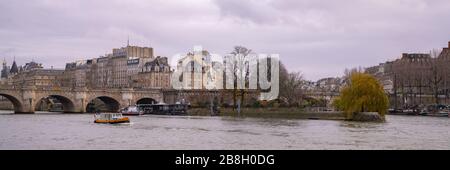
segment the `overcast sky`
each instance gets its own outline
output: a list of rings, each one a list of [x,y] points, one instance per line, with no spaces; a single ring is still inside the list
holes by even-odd
[[[446,47],[450,38],[450,0],[264,0],[195,0],[190,1],[150,0],[0,0],[0,57],[5,58],[10,65],[14,55],[19,65],[32,60],[43,63],[45,67],[53,67],[63,68],[66,62],[97,57],[106,53],[110,53],[112,48],[125,46],[129,35],[131,45],[154,47],[156,55],[172,57],[175,53],[185,53],[197,45],[201,45],[212,53],[222,54],[229,53],[235,45],[243,45],[258,53],[278,53],[284,63],[290,71],[300,71],[309,79],[315,80],[325,77],[341,76],[345,68],[376,65],[381,62],[398,58],[404,52],[428,52],[432,49]]]

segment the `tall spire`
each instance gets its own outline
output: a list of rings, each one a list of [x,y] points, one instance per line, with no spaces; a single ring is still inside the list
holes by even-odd
[[[1,79],[6,78],[8,77],[8,75],[9,71],[7,70],[6,59],[4,58],[2,66],[3,66],[1,72],[0,78],[3,78]]]
[[[128,34],[127,41],[127,47],[131,46],[129,44],[129,36]]]
[[[14,55],[14,60],[12,65],[11,68],[10,73],[15,74],[19,72],[17,71],[19,71],[15,60],[15,56]]]

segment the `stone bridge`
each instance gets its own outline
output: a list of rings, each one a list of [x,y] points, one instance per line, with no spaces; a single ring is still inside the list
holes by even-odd
[[[304,94],[306,97],[307,98],[321,99],[325,99],[328,103],[327,103],[328,105],[332,104],[335,99],[339,96],[340,96],[340,92],[332,91],[309,91]]]
[[[110,111],[116,111],[120,108],[124,107],[145,101],[164,102],[164,95],[162,89],[143,89],[123,88],[117,89],[97,90],[81,88],[80,89],[72,88],[63,89],[59,88],[45,88],[27,87],[17,88],[0,86],[0,96],[3,96],[11,101],[14,107],[14,113],[35,113],[37,103],[41,100],[48,97],[53,97],[61,102],[64,112],[71,113],[82,113],[86,112],[88,103],[96,99],[98,99],[104,102]]]

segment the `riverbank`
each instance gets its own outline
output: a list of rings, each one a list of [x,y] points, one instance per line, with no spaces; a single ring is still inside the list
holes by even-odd
[[[222,108],[219,116],[243,117],[266,118],[273,118],[296,119],[302,119],[325,120],[347,120],[342,112],[305,112],[304,110],[297,108],[242,108],[240,116],[236,111],[234,111],[230,108]],[[193,116],[211,116],[211,111],[207,108],[193,108],[188,110],[188,115]]]

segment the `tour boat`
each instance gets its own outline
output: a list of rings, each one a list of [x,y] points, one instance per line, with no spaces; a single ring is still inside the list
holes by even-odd
[[[129,123],[130,121],[128,117],[123,117],[121,113],[103,113],[99,114],[95,114],[95,119],[94,123],[108,123],[112,124],[119,123]]]

